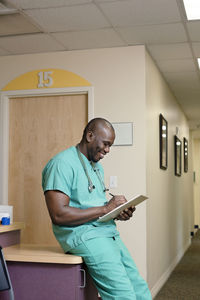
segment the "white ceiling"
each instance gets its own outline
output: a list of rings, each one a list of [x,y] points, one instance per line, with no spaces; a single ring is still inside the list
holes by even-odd
[[[182,0],[56,0],[0,0],[0,55],[10,55],[68,50],[126,46],[144,44],[168,83],[186,115],[190,123],[191,128],[196,129],[200,128],[200,71],[197,62],[197,57],[200,57],[200,21],[187,21]],[[9,8],[13,14],[1,14],[6,13]]]

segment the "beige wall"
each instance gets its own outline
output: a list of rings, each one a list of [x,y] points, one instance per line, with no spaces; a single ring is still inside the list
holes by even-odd
[[[113,193],[125,194],[128,198],[133,195],[146,192],[146,183],[145,138],[145,53],[143,45],[136,47],[123,47],[117,48],[92,50],[49,53],[33,55],[24,55],[4,57],[0,57],[0,66],[4,73],[0,72],[0,88],[4,87],[8,82],[22,74],[33,70],[45,68],[61,68],[75,73],[83,77],[89,81],[94,88],[94,112],[95,116],[101,116],[107,118],[112,122],[133,122],[134,127],[133,138],[133,146],[129,146],[113,147],[109,156],[104,159],[103,164],[105,168],[106,180],[108,184],[110,175],[115,175],[118,179],[118,187],[112,190]],[[119,229],[122,237],[130,251],[143,276],[146,277],[146,207],[143,203],[137,210],[133,219],[129,222],[119,224]]]
[[[194,139],[193,142],[193,153],[194,163],[194,167],[193,169],[195,173],[194,190],[194,220],[195,224],[200,226],[200,139]]]
[[[148,277],[150,286],[154,295],[162,285],[190,243],[190,234],[193,224],[193,202],[192,179],[192,168],[191,161],[189,161],[189,170],[187,174],[183,172],[181,177],[174,176],[174,136],[176,133],[176,127],[179,127],[178,136],[182,141],[185,136],[189,141],[189,130],[187,121],[175,99],[167,86],[149,55],[147,53],[146,58],[146,80],[147,86],[146,90],[147,98],[147,187],[147,193],[149,197],[147,208],[147,247]],[[162,113],[168,122],[168,170],[162,170],[159,167],[159,114]]]

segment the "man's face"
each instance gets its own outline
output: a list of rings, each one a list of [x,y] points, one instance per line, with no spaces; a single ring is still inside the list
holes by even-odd
[[[101,159],[103,159],[106,154],[109,153],[111,145],[113,144],[115,138],[115,134],[111,127],[104,126],[99,126],[95,131],[90,133],[91,134],[91,138],[88,145],[88,158],[90,161],[97,162]]]

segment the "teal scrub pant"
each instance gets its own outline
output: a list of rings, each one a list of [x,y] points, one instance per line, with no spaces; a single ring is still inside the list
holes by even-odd
[[[102,300],[151,300],[152,298],[146,282],[144,280],[140,275],[136,266],[126,247],[121,240],[119,236],[115,237],[102,237],[90,239],[85,241],[80,245],[75,248],[70,250],[70,253],[77,255],[82,256],[90,274],[94,281]]]

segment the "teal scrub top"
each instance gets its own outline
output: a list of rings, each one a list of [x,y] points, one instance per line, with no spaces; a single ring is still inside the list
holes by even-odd
[[[45,167],[42,173],[42,185],[44,192],[50,190],[58,190],[66,194],[70,199],[69,206],[84,209],[105,205],[107,201],[103,185],[97,174],[88,159],[81,153],[83,159],[89,175],[93,184],[95,187],[91,193],[88,191],[88,179],[78,156],[77,149],[73,146],[59,153],[50,160]],[[75,226],[61,226],[52,224],[54,233],[56,238],[65,252],[69,251],[82,243],[82,241],[97,237],[111,237],[119,235],[114,221],[112,220],[107,222],[101,223],[94,220],[83,224]],[[102,181],[104,180],[104,174],[103,169],[100,163],[96,163],[94,168],[99,170]]]

